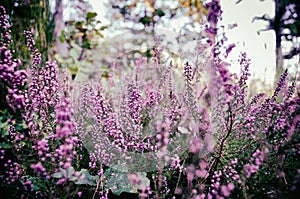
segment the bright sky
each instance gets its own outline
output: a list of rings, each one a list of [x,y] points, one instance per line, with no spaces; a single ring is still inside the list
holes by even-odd
[[[244,0],[238,4],[235,4],[237,0],[221,0],[221,4],[223,12],[223,20],[222,24],[227,25],[237,23],[238,27],[226,33],[230,43],[236,43],[237,47],[232,52],[229,58],[233,60],[237,60],[240,52],[245,51],[252,60],[252,64],[250,70],[253,74],[252,77],[257,77],[269,83],[273,82],[275,63],[275,35],[273,31],[264,31],[259,34],[256,32],[266,28],[267,24],[266,22],[258,21],[252,22],[253,17],[262,15],[267,13],[270,17],[274,17],[274,5],[273,0],[265,0],[263,3],[259,0]],[[90,0],[90,2],[97,13],[100,19],[103,17],[106,9],[103,3],[109,0]],[[239,67],[237,64],[233,64],[232,69],[235,72],[239,73]]]
[[[222,7],[223,11],[223,22],[221,23],[228,24],[237,23],[238,27],[226,33],[229,41],[236,43],[237,47],[232,51],[230,58],[237,59],[240,51],[245,51],[251,59],[252,64],[250,70],[253,74],[253,77],[257,77],[262,79],[272,84],[275,70],[275,35],[274,31],[261,31],[259,35],[257,31],[261,30],[266,29],[268,23],[261,21],[256,21],[252,23],[253,17],[257,16],[261,16],[267,14],[271,17],[273,17],[275,12],[274,4],[273,0],[265,0],[263,3],[259,0],[244,0],[238,4],[234,3],[238,0],[221,0]],[[235,66],[235,72],[238,68],[238,66]]]

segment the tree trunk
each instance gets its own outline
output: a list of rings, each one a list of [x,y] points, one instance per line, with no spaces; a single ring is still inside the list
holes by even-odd
[[[56,53],[57,53],[63,57],[68,57],[69,55],[69,51],[68,46],[66,41],[65,41],[62,43],[59,38],[61,34],[65,27],[65,23],[63,17],[63,4],[62,0],[56,0],[56,12],[57,12],[55,16],[55,27],[53,35],[55,39],[55,48]]]
[[[282,40],[281,38],[282,36],[281,32],[282,28],[282,17],[285,12],[285,6],[284,6],[280,4],[280,0],[275,0],[275,15],[274,17],[273,28],[275,32],[276,38],[276,63],[275,74],[274,83],[273,87],[275,88],[280,77],[280,76],[283,72],[283,67],[284,61],[282,52],[282,48],[281,44]]]
[[[274,85],[274,89],[277,85],[277,83],[280,77],[284,70],[283,67],[284,62],[282,50],[281,43],[281,38],[279,42],[277,38],[277,37],[281,37],[281,34],[276,32],[276,65],[275,72]]]

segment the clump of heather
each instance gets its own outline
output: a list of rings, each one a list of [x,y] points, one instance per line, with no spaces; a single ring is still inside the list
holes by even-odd
[[[30,68],[31,74],[29,81],[26,98],[26,104],[24,118],[27,123],[28,129],[31,134],[31,139],[33,139],[32,148],[37,156],[37,161],[31,164],[30,166],[37,175],[48,180],[52,179],[54,173],[59,172],[66,171],[66,173],[55,183],[60,185],[65,183],[72,178],[79,179],[79,175],[76,171],[72,170],[74,161],[77,155],[76,149],[79,143],[78,139],[74,132],[75,122],[72,113],[72,105],[70,100],[68,80],[59,81],[58,70],[55,62],[47,62],[45,67],[41,66],[41,56],[35,46],[35,43],[30,32],[26,31],[23,33],[26,35],[28,48],[32,53],[33,62]],[[55,195],[55,191],[51,190],[48,194],[52,194]]]
[[[187,126],[194,120],[190,115],[189,111],[183,112],[188,108],[183,104],[180,105],[177,101],[177,93],[169,86],[169,82],[162,78],[156,82],[145,81],[139,74],[136,74],[138,81],[132,81],[132,73],[125,78],[129,81],[120,86],[124,92],[106,93],[100,81],[95,85],[89,83],[83,86],[77,86],[81,97],[78,103],[76,115],[78,123],[78,133],[85,140],[87,146],[99,161],[107,165],[113,163],[122,162],[136,171],[151,169],[150,170],[156,169],[156,155],[167,162],[171,159],[170,150],[166,147],[172,142],[179,142],[176,134],[182,134],[178,128],[178,124],[183,127]],[[140,164],[143,158],[134,159],[138,154],[135,153],[143,153],[155,162],[148,162],[149,165]],[[141,69],[151,73],[144,75],[159,77],[159,73],[154,73],[147,69]],[[171,77],[171,73],[172,65],[170,68],[164,71],[159,71]],[[138,66],[142,68],[147,66]],[[155,133],[154,137],[151,133]],[[106,153],[102,152],[106,149]]]
[[[122,63],[116,62],[110,66],[108,76],[101,75],[88,82],[79,84],[71,80],[65,72],[61,74],[56,62],[49,61],[44,66],[32,35],[28,30],[24,32],[32,60],[26,71],[19,69],[20,61],[13,59],[9,45],[11,41],[8,21],[5,16],[5,10],[0,6],[0,54],[0,89],[5,94],[1,97],[0,116],[0,192],[12,198],[134,198],[192,198],[196,199],[231,198],[295,198],[299,192],[300,148],[299,126],[300,96],[297,80],[290,81],[287,69],[282,75],[272,96],[260,93],[252,97],[248,95],[247,81],[250,75],[249,69],[251,62],[246,53],[241,53],[239,61],[241,70],[239,74],[231,74],[225,59],[233,45],[228,47],[223,57],[221,50],[226,38],[218,39],[217,23],[221,18],[221,9],[218,0],[213,0],[208,5],[209,10],[207,32],[210,39],[206,44],[197,41],[195,52],[196,59],[186,60],[180,65],[161,60],[164,47],[157,36],[153,59],[137,58],[130,68],[124,67]],[[210,56],[203,51],[211,48]]]
[[[12,42],[10,32],[10,25],[6,16],[6,12],[4,8],[0,6],[0,56],[0,88],[2,93],[6,94],[6,102],[12,110],[21,109],[24,107],[25,103],[24,93],[18,88],[24,87],[26,81],[27,75],[26,71],[19,69],[21,63],[20,59],[13,59],[12,52],[9,47]],[[1,102],[1,108],[4,109],[5,102]]]
[[[72,114],[72,107],[69,96],[62,90],[64,82],[59,82],[58,69],[55,62],[47,62],[45,66],[41,66],[41,55],[35,46],[35,42],[30,32],[26,30],[24,33],[26,37],[28,49],[32,52],[33,63],[28,68],[28,72],[19,69],[21,62],[12,58],[12,52],[9,48],[11,43],[9,25],[4,8],[0,7],[1,38],[0,45],[1,58],[0,63],[0,86],[5,98],[1,100],[1,169],[1,192],[5,195],[10,193],[10,189],[17,188],[17,192],[13,192],[9,197],[28,197],[55,196],[61,194],[53,189],[47,189],[48,185],[54,187],[55,184],[62,184],[67,181],[72,177],[80,177],[75,171],[68,174],[58,180],[52,177],[55,172],[70,169],[77,155],[76,148],[79,142],[74,132],[74,122]],[[6,108],[15,115],[11,115],[6,110]]]

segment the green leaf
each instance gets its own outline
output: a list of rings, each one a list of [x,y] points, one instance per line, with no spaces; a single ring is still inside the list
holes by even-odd
[[[91,45],[89,40],[87,39],[86,38],[83,42],[82,48],[90,49],[90,47]]]
[[[128,172],[128,168],[126,166],[122,165],[113,165],[110,167],[114,170],[120,171],[126,173]]]
[[[66,41],[65,31],[63,31],[65,30],[61,31],[61,35],[59,37],[59,41],[62,43],[64,43],[65,39]]]
[[[196,0],[194,3],[195,8],[199,7],[198,6],[198,0]]]
[[[82,21],[77,21],[75,24],[75,28],[79,30],[80,31],[82,31],[82,26],[83,28],[84,22]]]
[[[68,178],[68,180],[73,181],[74,181],[78,178],[74,176],[75,171],[76,170],[72,167],[68,168],[67,170],[62,168],[59,169],[60,171],[53,174],[51,176],[55,178]]]
[[[51,176],[55,178],[62,178],[63,176],[62,172],[57,172],[51,175]]]
[[[0,128],[0,135],[5,136],[9,135],[8,131],[6,130],[1,130]]]
[[[93,186],[97,185],[97,182],[99,178],[99,176],[94,176],[90,175],[87,169],[80,169],[82,170],[78,173],[80,173],[80,177],[79,178],[75,183],[76,184],[85,184]]]
[[[160,17],[164,16],[166,14],[162,11],[164,10],[158,9],[156,9],[154,13],[154,15],[156,15]]]
[[[101,25],[100,30],[104,30],[107,29],[108,26],[102,26]]]
[[[9,149],[10,147],[11,146],[7,143],[3,142],[1,143],[0,144],[0,148]]]
[[[112,191],[112,193],[116,195],[120,195],[122,192],[133,193],[138,193],[138,189],[142,187],[150,186],[150,180],[145,176],[148,175],[144,172],[139,172],[135,173],[139,181],[140,179],[140,184],[131,184],[130,179],[129,181],[128,175],[131,173],[126,172],[122,172],[114,170],[110,168],[105,171],[104,175],[107,179],[107,183],[105,186]]]
[[[95,30],[96,35],[101,36],[99,37],[103,38],[103,34],[102,34],[97,30]]]
[[[2,122],[4,123],[0,123],[0,129],[7,129],[8,127],[8,123],[6,122]]]
[[[16,124],[15,128],[16,128],[17,131],[20,131],[24,129],[23,124]]]
[[[55,178],[68,178],[69,181],[74,181],[76,185],[77,184],[85,184],[93,186],[97,185],[97,182],[99,178],[99,176],[94,176],[90,175],[87,169],[81,169],[81,171],[79,173],[80,178],[74,175],[75,171],[73,167],[71,167],[67,169],[68,170],[60,168],[60,171],[53,174],[51,176]]]
[[[108,178],[107,185],[105,186],[111,190],[113,194],[118,195],[119,195],[123,192],[133,193],[137,193],[137,189],[131,185],[127,177],[127,173],[118,173],[113,176],[111,176]]]
[[[143,16],[145,17],[140,18],[139,22],[140,22],[145,25],[145,24],[149,25],[151,22],[151,18],[147,16]]]
[[[1,116],[0,121],[0,135],[2,135],[2,137],[5,136],[9,135],[8,128],[9,125],[7,121],[3,122],[2,121],[3,118]]]
[[[97,13],[95,12],[88,12],[86,17],[88,21],[89,20],[90,20],[96,17],[97,15]]]

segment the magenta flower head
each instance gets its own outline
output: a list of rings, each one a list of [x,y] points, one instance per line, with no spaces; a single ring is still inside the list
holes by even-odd
[[[8,90],[8,95],[6,96],[6,100],[8,104],[13,110],[20,109],[25,106],[25,100],[24,95],[19,88],[25,85],[27,79],[27,75],[25,70],[18,70],[18,68],[21,64],[21,61],[18,59],[13,59],[12,52],[8,47],[12,41],[10,33],[10,26],[7,18],[5,9],[0,5],[0,82],[4,83]]]
[[[41,174],[45,175],[46,173],[46,169],[45,168],[41,163],[41,162],[36,163],[38,164],[31,164],[31,166],[30,166],[36,173],[40,175]]]
[[[6,47],[12,42],[9,27],[10,29],[10,25],[8,20],[6,14],[5,8],[2,6],[0,6],[0,46],[2,46]]]
[[[206,4],[206,6],[209,10],[207,17],[208,22],[215,24],[217,24],[219,20],[221,17],[222,12],[219,0],[212,0],[212,1]]]
[[[216,26],[218,22],[221,18],[222,11],[221,8],[219,0],[212,0],[212,1],[206,4],[206,8],[207,7],[209,11],[207,16],[207,20],[209,24],[206,28],[206,32],[210,35],[216,35],[218,30]]]

